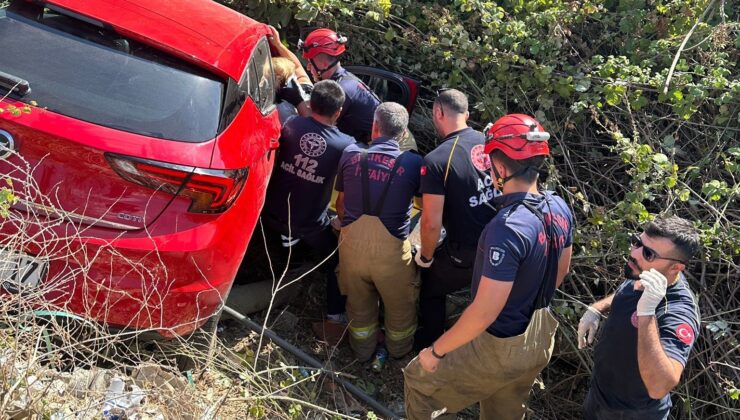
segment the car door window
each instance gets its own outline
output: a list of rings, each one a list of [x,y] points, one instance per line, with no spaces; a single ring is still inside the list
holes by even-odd
[[[257,45],[252,56],[250,70],[253,73],[250,79],[249,93],[263,114],[267,113],[274,107],[275,95],[274,78],[269,47],[266,39],[264,37]]]

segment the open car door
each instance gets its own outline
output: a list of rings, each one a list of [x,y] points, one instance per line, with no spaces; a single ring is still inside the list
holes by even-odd
[[[409,77],[385,70],[367,66],[343,66],[349,71],[359,78],[370,88],[375,92],[382,101],[390,101],[398,103],[406,107],[407,111],[411,114],[415,105],[417,99],[418,93],[419,82]]]

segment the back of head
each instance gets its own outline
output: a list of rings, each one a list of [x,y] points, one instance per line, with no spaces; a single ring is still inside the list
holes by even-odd
[[[697,255],[700,250],[700,239],[698,231],[690,221],[674,215],[669,217],[658,216],[652,221],[647,223],[644,229],[645,234],[651,237],[657,237],[669,239],[673,242],[685,261],[687,261]]]
[[[511,177],[519,178],[530,183],[534,182],[538,179],[539,171],[543,168],[546,157],[550,155],[548,142],[550,135],[537,120],[530,116],[522,114],[507,114],[485,128],[486,140],[484,152],[490,155],[492,160],[501,163],[512,172]]]
[[[398,139],[403,135],[408,125],[409,115],[405,107],[395,102],[384,102],[377,107],[374,114],[374,124],[377,125],[377,129],[382,136]]]
[[[435,100],[435,105],[441,106],[445,113],[464,114],[468,113],[468,105],[469,107],[467,96],[462,92],[456,89],[447,89],[439,93],[439,94]]]
[[[280,88],[284,87],[287,81],[295,72],[296,67],[294,63],[290,60],[286,58],[282,57],[272,57],[272,65],[274,70],[276,81],[277,87]]]
[[[313,113],[326,117],[331,117],[341,109],[345,101],[345,94],[340,85],[336,82],[332,80],[325,80],[319,82],[314,85],[310,98],[310,106]]]

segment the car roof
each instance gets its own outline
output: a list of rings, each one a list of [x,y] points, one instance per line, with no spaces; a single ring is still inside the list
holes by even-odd
[[[48,0],[47,5],[55,5],[62,8],[110,25],[123,35],[149,44],[186,60],[205,67],[222,76],[227,76],[239,81],[254,46],[269,30],[267,26],[211,0],[100,0],[90,1],[68,0]]]

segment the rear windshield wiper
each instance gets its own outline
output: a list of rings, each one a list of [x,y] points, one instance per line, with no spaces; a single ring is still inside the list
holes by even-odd
[[[0,87],[12,92],[14,92],[22,96],[24,96],[31,92],[31,88],[29,82],[26,80],[10,74],[0,71]]]

